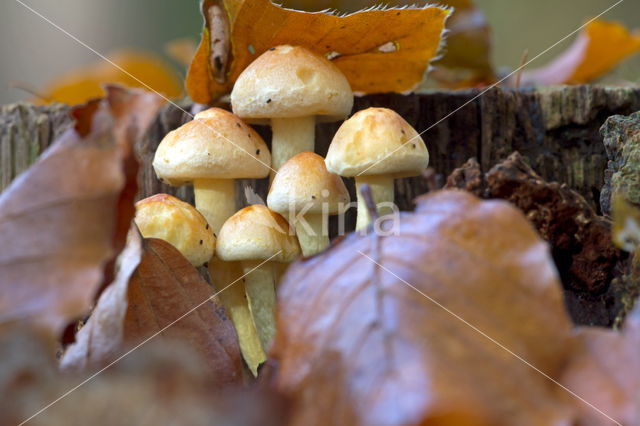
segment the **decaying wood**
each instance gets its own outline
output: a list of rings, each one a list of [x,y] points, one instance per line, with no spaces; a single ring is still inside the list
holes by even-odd
[[[437,91],[414,95],[384,94],[356,98],[355,110],[375,106],[393,108],[422,134],[431,155],[430,165],[440,177],[447,176],[470,158],[478,158],[478,173],[485,173],[516,150],[545,182],[557,181],[578,192],[598,214],[602,205],[607,214],[610,185],[603,186],[608,160],[605,145],[599,130],[607,118],[615,114],[628,115],[640,109],[640,88],[612,88],[585,86],[572,86],[530,90],[492,89],[483,94],[478,90],[456,91]],[[40,107],[18,104],[0,108],[0,188],[4,189],[13,178],[37,157],[71,122],[66,116],[68,107],[58,105]],[[156,180],[151,164],[156,147],[167,132],[190,120],[190,112],[202,106],[182,104],[180,108],[169,105],[165,107],[146,136],[138,142],[137,148],[142,164],[140,179],[140,198],[166,191],[192,203],[193,195],[190,187],[172,188]],[[396,184],[396,201],[401,210],[412,210],[414,197],[428,190],[434,180],[432,176],[398,180]],[[340,123],[320,124],[317,130],[316,152],[325,156],[332,137]],[[267,179],[238,181],[238,205],[245,205],[243,186],[250,185],[266,200]],[[572,313],[583,322],[590,322],[588,309],[586,305],[581,311]],[[347,229],[351,229],[356,221],[353,208],[346,216]],[[613,142],[608,142],[609,154],[617,157],[610,159],[615,166],[620,153],[611,147]],[[612,313],[607,308],[607,315],[592,319],[596,323],[607,323]],[[268,142],[270,136],[268,127],[258,129]],[[347,182],[351,195],[355,199],[353,182]],[[631,284],[627,276],[624,283]],[[609,170],[608,177],[616,171]]]
[[[551,252],[565,290],[565,302],[572,317],[578,324],[595,325],[610,325],[614,323],[619,312],[624,309],[624,298],[629,294],[618,282],[612,283],[617,274],[628,267],[627,254],[615,247],[611,234],[611,221],[598,215],[582,196],[564,184],[545,181],[530,167],[518,152],[514,152],[505,160],[497,164],[486,173],[482,173],[477,160],[471,159],[448,177],[446,187],[464,189],[482,198],[507,200],[522,210],[539,233],[551,245]]]

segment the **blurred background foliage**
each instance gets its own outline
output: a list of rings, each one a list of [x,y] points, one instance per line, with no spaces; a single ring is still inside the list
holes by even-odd
[[[198,0],[138,0],[134,1],[118,0],[103,1],[91,0],[23,0],[40,13],[101,53],[106,54],[125,48],[146,50],[162,55],[184,76],[185,68],[179,62],[166,56],[166,44],[182,37],[199,41],[202,22],[199,12]],[[95,62],[97,58],[93,53],[64,34],[14,0],[5,0],[0,5],[0,54],[3,62],[0,71],[0,104],[34,98],[28,92],[15,86],[26,88],[36,92],[45,90],[47,82],[74,69]],[[528,50],[531,58],[574,30],[586,20],[600,13],[613,4],[612,0],[475,0],[484,13],[492,31],[493,48],[490,54],[497,69],[513,69],[519,65],[524,51]],[[341,12],[351,12],[377,3],[366,0],[285,0],[284,6],[309,10],[336,9]],[[631,29],[640,29],[640,1],[624,1],[601,19],[619,21]],[[621,84],[640,84],[640,56],[636,55],[604,78],[602,83]],[[530,66],[538,67],[548,62],[567,48],[574,38],[572,36]],[[450,0],[449,4],[463,8],[471,0]],[[385,4],[397,5],[417,3],[410,1],[390,1]]]

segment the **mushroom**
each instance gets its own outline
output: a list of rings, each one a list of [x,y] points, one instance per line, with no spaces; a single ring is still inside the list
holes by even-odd
[[[283,165],[273,180],[267,199],[268,207],[283,215],[289,214],[290,222],[295,227],[297,236],[304,256],[310,256],[322,251],[329,245],[328,230],[328,216],[340,213],[340,208],[348,205],[350,201],[350,196],[340,176],[329,172],[322,157],[312,152],[304,152],[294,156]]]
[[[330,144],[325,162],[328,170],[345,177],[355,177],[358,202],[357,229],[363,229],[369,225],[371,219],[360,189],[365,183],[370,186],[374,202],[378,206],[378,215],[383,216],[392,212],[391,206],[394,201],[394,179],[419,175],[428,166],[429,154],[424,142],[416,130],[394,111],[384,108],[368,108],[355,114],[341,125]],[[381,202],[388,206],[380,206]]]
[[[316,121],[324,122],[339,121],[347,117],[353,107],[353,93],[345,76],[331,61],[304,48],[282,45],[268,50],[251,63],[238,77],[231,94],[231,102],[234,113],[251,123],[270,124],[272,129],[272,142],[273,168],[277,171],[288,159],[301,152],[314,151]]]
[[[251,312],[264,350],[268,350],[275,332],[275,312],[276,300],[272,262],[289,262],[299,256],[300,250],[298,243],[286,220],[279,214],[270,210],[265,205],[251,205],[240,210],[227,220],[220,231],[216,251],[218,257],[224,261],[239,261],[245,274],[245,289]]]
[[[153,166],[158,177],[166,183],[177,186],[193,182],[196,208],[205,216],[214,233],[218,232],[224,221],[236,211],[236,193],[234,179],[245,178],[262,178],[267,176],[270,168],[271,158],[268,148],[262,139],[253,129],[232,113],[219,108],[211,108],[196,114],[193,120],[168,133],[158,146],[153,162]]]
[[[193,266],[198,267],[209,261],[214,252],[216,239],[205,218],[191,205],[167,194],[157,194],[139,201],[135,205],[136,209],[135,222],[144,238],[156,238],[164,240],[174,246]]]

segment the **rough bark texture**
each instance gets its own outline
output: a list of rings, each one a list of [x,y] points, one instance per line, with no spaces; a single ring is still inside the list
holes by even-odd
[[[0,107],[0,191],[7,187],[12,180],[32,163],[46,147],[72,123],[68,116],[69,107],[59,104],[47,107],[37,107],[27,104],[15,104]]]
[[[605,180],[600,199],[601,209],[606,214],[611,214],[611,200],[614,195],[620,195],[633,204],[640,206],[640,111],[628,116],[612,116],[607,119],[601,130],[609,162],[605,171]],[[619,325],[626,314],[632,310],[640,294],[640,259],[638,253],[633,253],[622,272],[615,277],[611,284],[612,288],[617,289],[620,296],[620,309],[614,324]]]
[[[608,158],[599,130],[608,117],[617,114],[627,115],[640,110],[640,88],[610,88],[586,86],[573,86],[531,90],[492,89],[481,96],[479,90],[457,91],[439,91],[414,95],[386,94],[356,98],[355,110],[376,106],[394,109],[423,134],[431,155],[430,164],[438,175],[447,176],[473,156],[478,159],[478,166],[456,171],[470,185],[482,185],[482,174],[517,150],[544,182],[559,182],[576,191],[583,197],[578,210],[589,207],[594,215],[600,212],[601,194]],[[0,181],[2,189],[43,151],[56,136],[69,125],[65,106],[35,107],[19,104],[0,109]],[[191,187],[173,188],[160,183],[155,177],[151,164],[155,150],[164,134],[191,119],[182,109],[167,105],[146,136],[136,146],[142,162],[142,172],[140,176],[141,198],[160,192],[172,193],[188,201],[194,201]],[[610,324],[615,307],[609,305],[613,299],[601,299],[610,289],[606,282],[610,278],[611,270],[608,265],[587,287],[574,293],[582,296],[595,294],[600,300],[576,303],[572,316],[583,323]],[[434,180],[432,176],[428,179],[420,177],[396,181],[397,205],[404,210],[412,209],[415,196],[426,192]],[[316,152],[324,156],[339,123],[330,123],[317,126]],[[267,180],[238,182],[238,206],[245,204],[242,188],[246,184],[251,185],[259,195],[266,199]],[[610,167],[621,165],[621,152],[609,147]],[[351,229],[356,221],[353,208],[346,216],[347,229]],[[270,138],[268,127],[260,127],[259,131],[268,142]],[[186,111],[194,111],[202,106],[181,105]],[[611,184],[604,187],[603,198],[607,199]],[[355,200],[353,181],[347,184]],[[615,171],[611,170],[608,174],[609,182]],[[569,289],[574,287],[571,280],[566,284]],[[579,263],[573,256],[571,265]],[[601,238],[597,232],[593,238]]]

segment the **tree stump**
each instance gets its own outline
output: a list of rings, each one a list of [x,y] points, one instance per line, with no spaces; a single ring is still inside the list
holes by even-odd
[[[477,158],[481,172],[485,173],[517,150],[531,168],[546,182],[556,181],[578,192],[596,213],[602,213],[601,204],[607,214],[610,187],[603,184],[610,156],[618,156],[610,141],[606,147],[598,130],[611,115],[628,115],[640,109],[640,89],[585,86],[563,86],[536,90],[530,89],[517,90],[494,88],[481,95],[480,90],[438,91],[412,95],[382,94],[356,98],[354,110],[375,106],[394,109],[419,131],[426,131],[423,135],[431,156],[430,165],[441,181],[470,158]],[[25,104],[17,104],[0,108],[0,189],[4,189],[14,177],[28,166],[71,122],[67,115],[68,107],[60,105],[36,107]],[[167,132],[190,120],[190,116],[174,106],[166,105],[148,132],[137,144],[137,151],[142,164],[140,178],[140,198],[159,192],[171,193],[187,201],[194,201],[191,187],[173,188],[156,180],[151,164],[156,147]],[[433,181],[424,177],[396,180],[396,202],[401,210],[412,210],[414,197],[428,191]],[[324,156],[340,123],[318,124],[316,151]],[[591,320],[587,307],[571,314],[581,322],[610,325],[612,321],[610,306]],[[243,186],[249,185],[266,200],[267,179],[238,181],[238,207],[245,204]],[[352,209],[346,216],[347,229],[353,229],[355,215]],[[268,141],[270,137],[268,127],[256,128]],[[355,200],[353,182],[348,181],[347,185]],[[612,301],[600,298],[598,303],[606,304]],[[608,170],[608,183],[614,171]],[[189,111],[191,106],[183,103],[183,108]],[[623,271],[613,280],[622,279]],[[637,281],[630,285],[637,290]]]

